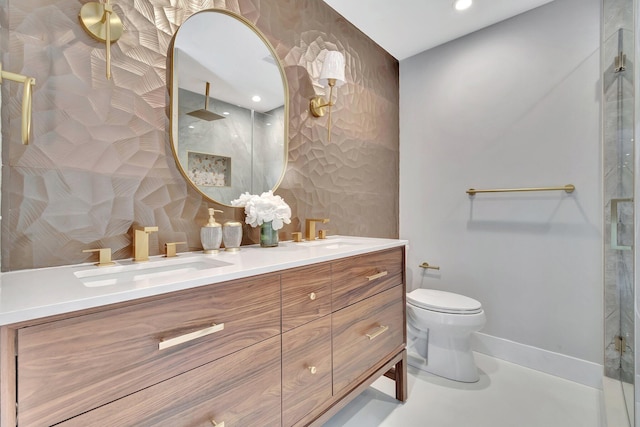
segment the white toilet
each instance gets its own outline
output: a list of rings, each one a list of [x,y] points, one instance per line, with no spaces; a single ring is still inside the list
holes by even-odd
[[[485,315],[480,302],[468,297],[448,292],[428,289],[417,289],[407,294],[408,354],[409,365],[448,379],[463,382],[475,382],[480,379],[471,349],[470,339],[472,333],[480,330],[486,323]]]

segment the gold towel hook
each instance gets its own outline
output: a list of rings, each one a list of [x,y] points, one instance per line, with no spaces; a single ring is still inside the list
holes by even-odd
[[[32,112],[32,88],[36,83],[35,78],[5,71],[2,68],[2,63],[0,63],[0,85],[3,78],[20,83],[24,84],[23,90],[22,109],[21,120],[22,118],[21,135],[23,144],[28,146],[30,139]]]
[[[123,32],[123,24],[117,13],[113,10],[113,6],[106,0],[106,3],[91,2],[84,4],[81,9],[79,15],[80,22],[85,31],[95,39],[106,43],[106,78],[111,79],[111,58],[110,45],[119,39]]]

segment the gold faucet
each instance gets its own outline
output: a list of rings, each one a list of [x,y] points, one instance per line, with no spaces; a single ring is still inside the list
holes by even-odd
[[[137,262],[149,261],[149,238],[148,240],[149,233],[158,231],[158,226],[150,226],[146,227],[138,226],[134,226],[133,229],[134,230],[133,237],[133,243],[134,261]]]
[[[316,222],[323,223],[327,223],[330,221],[328,218],[320,219],[316,219],[310,218],[305,220],[305,236],[306,240],[316,240],[315,225]]]

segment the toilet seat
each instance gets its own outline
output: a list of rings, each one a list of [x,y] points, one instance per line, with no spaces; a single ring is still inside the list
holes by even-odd
[[[476,314],[482,312],[482,306],[480,302],[471,298],[461,295],[449,292],[430,289],[417,289],[407,294],[407,300],[409,304],[428,310],[442,313],[455,314]]]

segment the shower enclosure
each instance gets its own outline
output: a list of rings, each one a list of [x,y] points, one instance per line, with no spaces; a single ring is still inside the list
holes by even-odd
[[[603,144],[604,244],[605,355],[604,364],[605,377],[616,380],[624,401],[620,406],[627,409],[620,419],[628,419],[629,425],[640,427],[634,420],[635,337],[634,326],[635,251],[634,238],[635,205],[634,200],[635,177],[634,170],[634,140],[635,111],[634,65],[635,61],[634,26],[634,0],[603,0],[602,47],[601,51],[602,65]]]

